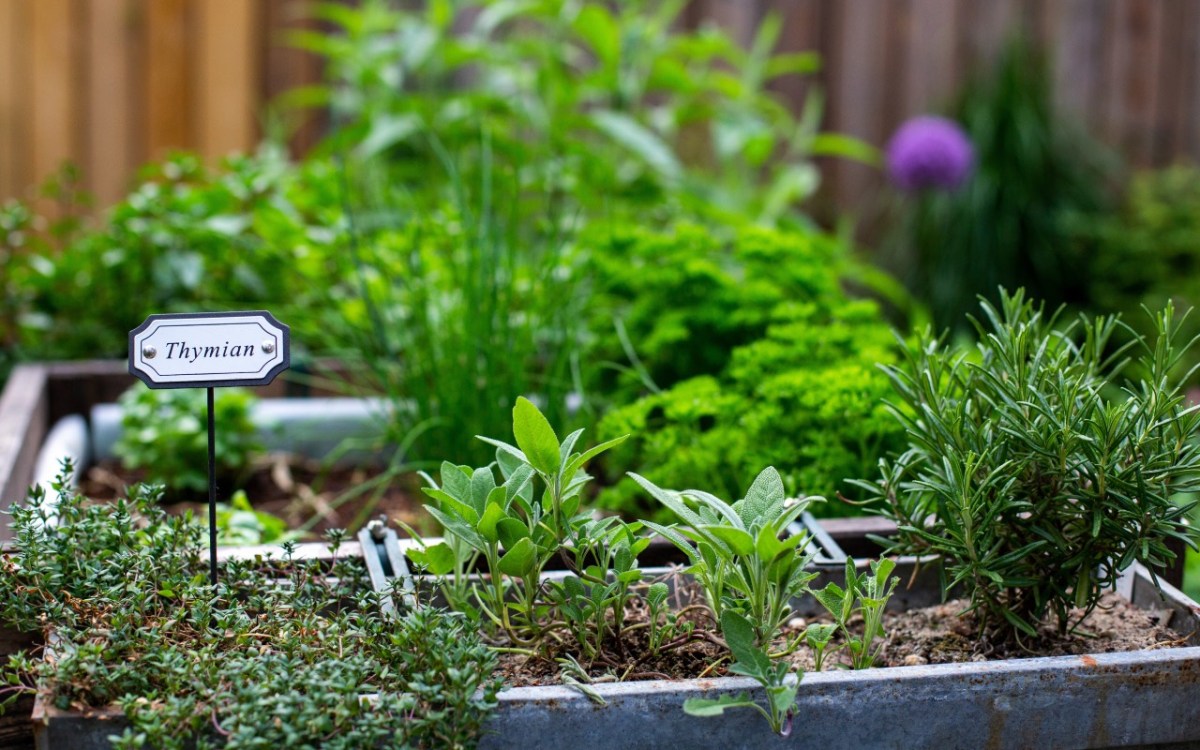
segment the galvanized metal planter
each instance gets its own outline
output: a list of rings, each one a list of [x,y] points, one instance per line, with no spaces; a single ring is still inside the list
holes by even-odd
[[[824,750],[870,748],[1101,748],[1200,742],[1196,708],[1200,703],[1200,606],[1167,584],[1159,595],[1147,571],[1139,566],[1124,577],[1118,591],[1140,607],[1171,611],[1173,627],[1191,635],[1189,647],[1136,652],[812,673],[803,676],[793,729],[788,739],[775,736],[755,711],[728,711],[719,719],[686,716],[681,707],[686,698],[760,691],[747,677],[593,685],[605,706],[566,686],[512,688],[499,694],[500,706],[480,747],[492,750],[532,750],[579,746],[594,750],[653,747],[718,747],[723,748],[818,747]],[[926,566],[911,589],[899,589],[890,604],[895,609],[924,606],[940,601],[935,574]],[[902,559],[896,573],[907,582],[916,560]],[[821,571],[821,578],[840,578],[835,568]],[[800,615],[817,614],[798,602]]]
[[[605,706],[566,686],[506,689],[480,747],[491,750],[583,747],[593,750],[658,747],[761,748],[765,747],[874,748],[1101,748],[1200,742],[1200,722],[1195,721],[1200,692],[1200,606],[1169,585],[1161,598],[1143,568],[1125,577],[1120,591],[1139,606],[1172,612],[1173,627],[1193,634],[1190,647],[1152,651],[814,673],[803,676],[792,734],[786,739],[773,735],[758,714],[743,710],[708,719],[690,717],[681,710],[684,699],[758,690],[752,680],[738,678],[593,685]],[[109,710],[83,715],[37,705],[38,747],[46,750],[107,748],[107,737],[122,730],[122,716]],[[359,537],[368,559],[375,554],[379,576],[388,578],[400,571],[405,541],[372,540],[368,531]],[[931,576],[925,575],[912,590],[899,590],[892,602],[901,607],[926,605],[939,598]],[[837,577],[831,569],[821,576]]]
[[[1193,635],[1187,648],[1156,651],[806,674],[799,692],[797,718],[789,739],[776,738],[754,711],[732,711],[717,719],[687,717],[680,708],[686,697],[757,690],[752,681],[736,678],[595,685],[607,705],[602,705],[567,687],[518,688],[504,691],[482,747],[534,749],[579,746],[591,749],[687,746],[732,748],[783,747],[859,748],[1110,747],[1183,743],[1200,747],[1200,637]],[[130,381],[122,363],[18,367],[0,399],[0,501],[18,501],[33,476],[37,450],[49,428],[61,416],[72,413],[89,414],[93,404],[113,399]],[[121,731],[124,719],[118,711],[102,710],[85,715],[60,711],[39,701],[35,711],[39,748],[108,748],[108,737]],[[1200,606],[1167,585],[1164,601],[1141,569],[1125,580],[1123,593],[1139,606],[1173,611],[1172,625],[1182,633],[1200,633]],[[829,523],[835,539],[849,552],[867,554],[863,531],[886,532],[870,519]],[[918,607],[938,600],[936,585],[930,581],[911,590],[899,589],[892,604]],[[395,574],[390,564],[380,575]]]

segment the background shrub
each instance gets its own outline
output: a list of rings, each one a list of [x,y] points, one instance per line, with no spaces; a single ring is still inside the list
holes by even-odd
[[[631,261],[615,265],[627,269],[631,286],[646,278],[652,285],[657,263],[668,269],[687,251],[723,259],[722,271],[709,276],[722,293],[700,296],[695,312],[685,309],[680,298],[655,304],[682,320],[720,321],[732,347],[709,346],[711,374],[686,379],[613,410],[600,423],[601,440],[628,433],[633,436],[609,454],[604,466],[611,480],[633,468],[661,486],[697,487],[734,497],[766,464],[778,467],[791,492],[833,497],[858,470],[872,466],[879,451],[897,445],[903,431],[891,423],[881,402],[888,383],[876,363],[895,361],[894,340],[875,303],[850,300],[839,286],[837,244],[825,236],[758,230],[741,230],[728,248],[710,236],[687,231],[678,233],[678,247],[659,236],[625,248],[648,267],[645,271]],[[642,325],[650,341],[658,325],[667,325],[674,334],[670,346],[651,351],[646,368],[653,372],[660,359],[668,369],[676,351],[681,356],[721,340],[707,328],[661,322],[647,314]],[[600,504],[631,513],[649,513],[633,483],[623,482],[601,493]],[[630,297],[635,310],[641,298]],[[653,286],[644,291],[653,298]]]

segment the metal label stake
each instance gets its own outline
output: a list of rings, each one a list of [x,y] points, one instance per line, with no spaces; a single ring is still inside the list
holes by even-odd
[[[216,501],[215,435],[214,387],[207,387],[208,471],[209,540],[210,548],[210,581],[215,588],[218,582],[217,559],[217,526]]]
[[[202,387],[207,389],[210,575],[214,588],[218,582],[217,551],[215,432],[214,388],[225,386],[259,386],[269,384],[280,373],[290,367],[290,329],[264,310],[243,312],[155,314],[129,333],[129,371],[152,389]]]

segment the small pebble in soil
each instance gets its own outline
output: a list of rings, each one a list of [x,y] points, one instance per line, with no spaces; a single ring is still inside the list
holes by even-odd
[[[906,666],[915,666],[928,664],[928,659],[918,654],[910,654],[904,657],[903,664]]]
[[[794,630],[799,631],[806,627],[806,622],[803,618],[795,617],[788,620],[787,627]]]

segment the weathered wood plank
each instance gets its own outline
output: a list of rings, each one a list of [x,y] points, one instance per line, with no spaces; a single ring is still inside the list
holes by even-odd
[[[1156,126],[1155,115],[1158,104],[1157,49],[1162,37],[1162,4],[1156,0],[1120,0],[1119,34],[1115,37],[1113,70],[1117,72],[1113,96],[1109,103],[1109,113],[1117,133],[1116,142],[1129,160],[1137,166],[1150,166]]]
[[[23,365],[13,370],[0,398],[0,502],[0,508],[6,508],[24,499],[33,471],[38,451],[48,428],[48,398],[47,394],[48,372],[43,366]],[[11,537],[7,515],[0,522],[0,543]]]
[[[20,79],[17,68],[22,55],[19,45],[21,40],[20,30],[22,26],[20,0],[0,0],[0,197],[19,195],[24,188],[23,166],[20,162],[23,152],[19,145],[20,122],[22,117]]]
[[[73,155],[73,131],[77,110],[73,95],[74,90],[72,64],[74,15],[69,0],[40,0],[30,5],[29,54],[34,77],[27,92],[30,127],[25,136],[26,142],[17,145],[28,149],[30,156],[30,173],[24,176],[27,182],[39,183],[48,177]]]
[[[961,73],[955,58],[958,21],[958,4],[953,0],[911,0],[908,42],[909,50],[904,65],[894,73],[904,93],[901,110],[906,117],[942,108],[953,91]]]
[[[188,27],[189,7],[186,0],[152,0],[143,6],[144,24],[142,29],[146,58],[143,96],[146,118],[146,140],[149,150],[149,159],[161,158],[167,150],[192,146],[191,129],[193,114],[188,72],[190,48],[192,40]]]
[[[128,0],[92,0],[87,4],[86,95],[87,124],[84,133],[86,164],[84,174],[99,206],[104,207],[116,202],[126,193],[128,176],[137,162],[133,151],[132,130],[136,108],[135,93],[131,75],[131,45],[136,29]]]
[[[1056,17],[1054,24],[1056,44],[1054,48],[1053,77],[1058,103],[1062,111],[1080,119],[1086,118],[1098,97],[1103,54],[1102,45],[1102,16],[1096,12],[1094,0],[1060,0],[1051,5]]]
[[[252,150],[257,136],[256,120],[260,88],[257,40],[260,36],[258,4],[247,0],[207,0],[194,6],[196,14],[196,63],[194,69],[196,104],[196,144],[202,154],[213,159],[224,157],[231,152]]]
[[[889,82],[882,74],[887,64],[878,40],[882,37],[886,23],[886,0],[862,0],[838,6],[837,57],[828,61],[831,70],[829,108],[831,130],[855,136],[875,145],[882,145],[888,125],[882,118],[883,89]],[[861,164],[842,161],[838,165],[838,172],[832,186],[839,206],[848,207],[860,204],[872,183],[878,179],[878,170]]]

